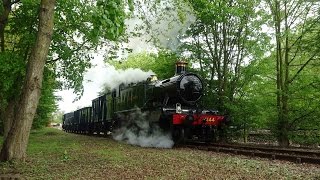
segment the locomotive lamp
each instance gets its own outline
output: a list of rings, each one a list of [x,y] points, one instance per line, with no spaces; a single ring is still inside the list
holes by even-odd
[[[176,113],[181,114],[182,112],[181,104],[179,103],[177,103],[176,106]]]

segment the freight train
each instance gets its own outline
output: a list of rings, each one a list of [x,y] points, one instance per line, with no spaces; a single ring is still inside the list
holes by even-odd
[[[93,100],[92,101],[92,106],[83,108],[70,113],[64,114],[63,119],[63,129],[68,132],[87,134],[109,134],[129,123],[134,124],[134,120],[130,116],[138,109],[145,114],[146,119],[149,121],[151,127],[156,124],[164,132],[169,132],[172,138],[175,143],[181,143],[189,139],[200,141],[213,141],[217,139],[221,126],[227,123],[228,119],[227,116],[219,115],[218,111],[201,108],[199,101],[203,95],[204,87],[202,80],[197,74],[188,72],[186,70],[187,63],[179,60],[176,64],[176,71],[174,76],[168,79],[163,80],[159,80],[153,75],[144,81],[137,83],[126,85],[122,84],[116,89]]]

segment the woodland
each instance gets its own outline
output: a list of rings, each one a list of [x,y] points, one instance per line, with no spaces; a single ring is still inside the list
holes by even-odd
[[[46,126],[52,119],[53,113],[57,111],[57,102],[56,91],[64,89],[72,89],[79,99],[82,95],[84,74],[91,66],[91,62],[97,50],[105,49],[105,62],[122,69],[130,68],[139,68],[146,71],[150,69],[157,74],[159,79],[167,78],[173,75],[175,62],[182,59],[189,63],[189,70],[200,74],[206,86],[202,105],[216,109],[232,118],[232,131],[239,131],[245,137],[249,131],[260,129],[268,129],[277,140],[279,146],[287,147],[292,143],[311,144],[320,144],[320,60],[320,3],[316,1],[294,0],[180,0],[149,1],[115,0],[0,0],[0,130],[4,138],[0,155],[0,161],[25,160],[28,141],[31,128],[40,128]],[[154,50],[136,53],[125,45],[131,39],[141,37]],[[130,22],[136,25],[129,27]],[[118,54],[128,54],[122,57]]]

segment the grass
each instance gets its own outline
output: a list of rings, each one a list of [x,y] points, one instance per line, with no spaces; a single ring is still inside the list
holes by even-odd
[[[117,142],[111,139],[99,137],[94,137],[65,133],[59,130],[47,128],[42,130],[32,131],[27,152],[28,157],[25,163],[0,163],[0,180],[3,173],[7,176],[17,176],[29,179],[320,179],[320,166],[276,161],[272,161],[261,159],[251,159],[246,157],[194,150],[186,148],[172,149],[166,149],[144,148],[132,146],[121,142]]]

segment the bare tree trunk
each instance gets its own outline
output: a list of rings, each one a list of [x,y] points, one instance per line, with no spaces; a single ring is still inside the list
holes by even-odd
[[[39,30],[37,34],[37,39],[34,46],[30,57],[28,62],[26,78],[24,84],[22,93],[20,97],[19,103],[16,110],[15,117],[7,137],[4,142],[0,155],[0,161],[16,160],[20,160],[24,161],[26,156],[26,150],[28,142],[30,131],[35,113],[37,108],[40,97],[42,84],[44,67],[49,48],[51,42],[51,38],[53,31],[53,20],[54,14],[55,0],[41,0],[39,19]]]

